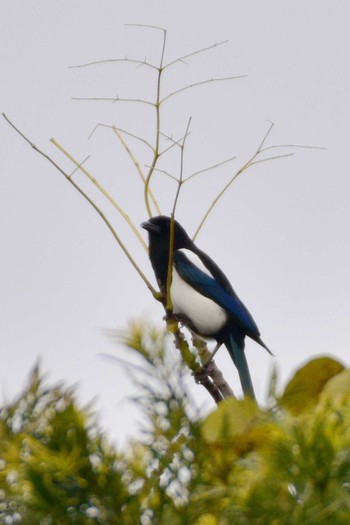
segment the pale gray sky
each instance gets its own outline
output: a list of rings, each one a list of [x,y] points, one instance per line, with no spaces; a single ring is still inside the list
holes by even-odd
[[[167,61],[228,38],[227,44],[174,67],[165,79],[164,93],[206,78],[247,74],[248,78],[197,88],[169,101],[164,114],[164,130],[179,137],[192,115],[191,135],[186,147],[185,168],[187,175],[236,154],[237,161],[188,185],[182,196],[177,218],[193,233],[207,206],[229,176],[253,154],[268,127],[268,118],[276,124],[267,144],[296,144],[325,146],[328,150],[295,150],[295,157],[256,166],[235,183],[211,216],[197,243],[218,261],[256,320],[266,343],[274,351],[282,382],[304,361],[318,354],[331,354],[347,363],[350,298],[349,200],[350,190],[348,147],[350,132],[349,1],[332,0],[156,1],[74,1],[2,0],[0,7],[0,107],[14,123],[69,171],[71,166],[48,141],[53,136],[80,160],[91,154],[86,166],[101,180],[138,223],[146,218],[141,199],[141,188],[132,166],[110,130],[100,128],[89,141],[89,134],[97,123],[117,125],[152,137],[152,110],[134,105],[73,101],[71,97],[118,96],[150,98],[155,83],[151,71],[128,64],[107,64],[84,69],[68,69],[70,65],[126,56],[153,61],[159,56],[161,36],[157,31],[125,27],[125,23],[151,24],[168,29]],[[79,383],[78,394],[84,402],[96,396],[103,424],[118,441],[137,433],[137,414],[125,397],[136,392],[121,370],[98,357],[103,351],[125,356],[101,331],[105,328],[124,329],[129,319],[149,316],[161,322],[162,313],[96,213],[52,167],[41,158],[2,120],[0,124],[0,234],[2,239],[0,285],[0,316],[1,396],[7,400],[20,391],[28,372],[39,357],[51,381],[65,379],[68,384]],[[247,342],[247,353],[259,400],[264,401],[272,359],[253,342]],[[238,391],[237,373],[223,348],[216,359]],[[156,186],[164,212],[168,212],[172,187],[159,176]],[[133,239],[129,242],[144,270],[154,279],[146,256]],[[211,409],[212,403],[198,385],[190,388],[198,404]],[[127,241],[131,237],[118,218],[115,222]],[[143,148],[137,150],[141,164],[150,160]],[[166,167],[177,173],[175,158]]]

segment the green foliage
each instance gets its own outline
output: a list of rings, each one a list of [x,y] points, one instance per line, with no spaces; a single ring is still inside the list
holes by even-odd
[[[97,426],[90,408],[78,407],[72,390],[60,385],[47,388],[37,368],[32,372],[28,386],[16,402],[0,410],[0,523],[34,525],[101,524],[244,525],[348,524],[350,508],[350,371],[331,358],[314,359],[298,370],[280,396],[272,395],[267,408],[260,408],[250,400],[226,399],[202,421],[191,404],[186,391],[187,372],[174,350],[167,334],[135,325],[124,341],[141,362],[128,368],[134,379],[139,393],[136,399],[144,414],[144,434],[138,442],[130,443],[127,451],[117,451],[109,444]]]
[[[36,367],[31,375],[28,388],[14,404],[1,410],[0,418],[0,523],[51,524],[65,524],[120,523],[117,518],[121,516],[121,503],[129,499],[129,494],[121,480],[121,475],[118,469],[119,457],[92,425],[89,410],[77,408],[72,391],[61,386],[46,389]],[[118,494],[119,502],[114,499],[114,493]]]

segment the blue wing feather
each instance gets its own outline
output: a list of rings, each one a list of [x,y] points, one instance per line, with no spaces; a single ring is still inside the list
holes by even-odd
[[[237,296],[229,294],[215,279],[200,269],[187,258],[185,254],[178,250],[174,252],[174,266],[181,278],[201,294],[212,300],[227,311],[234,320],[249,334],[253,334],[259,336],[259,331],[257,326],[251,315],[244,305]]]

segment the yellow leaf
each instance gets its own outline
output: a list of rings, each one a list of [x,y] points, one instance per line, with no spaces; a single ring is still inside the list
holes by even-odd
[[[345,369],[329,380],[325,386],[320,397],[320,403],[329,403],[333,404],[344,403],[348,402],[350,398],[350,369]]]
[[[240,448],[239,444],[244,434],[260,420],[261,412],[255,402],[249,399],[237,400],[233,398],[229,398],[219,404],[217,409],[206,418],[202,424],[202,435],[205,441],[209,444],[216,444],[220,445],[224,442],[230,441]],[[242,442],[246,442],[245,436]]]
[[[298,414],[303,412],[318,402],[320,394],[329,380],[344,370],[344,366],[334,359],[327,357],[322,357],[310,361],[296,372],[294,376],[288,384],[280,400],[280,404],[286,407],[294,414]]]
[[[200,518],[194,522],[194,525],[218,525],[218,522],[215,516],[211,514],[207,513],[203,515]]]

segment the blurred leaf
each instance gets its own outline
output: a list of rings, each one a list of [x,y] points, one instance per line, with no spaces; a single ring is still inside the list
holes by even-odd
[[[256,402],[248,398],[240,400],[233,398],[229,398],[219,403],[217,409],[213,412],[203,421],[202,428],[202,436],[207,442],[212,444],[220,442],[223,439],[231,439],[246,432],[257,420],[261,414]]]
[[[340,362],[328,357],[313,359],[297,371],[286,387],[284,392],[279,401],[280,405],[286,407],[295,415],[299,414],[307,410],[318,402],[319,396],[328,381],[342,371],[344,367]]]
[[[194,525],[218,525],[218,521],[214,515],[210,514],[205,514],[201,516],[200,516],[198,520],[195,521]]]
[[[229,398],[219,403],[217,409],[208,416],[202,423],[202,436],[208,445],[214,446],[219,454],[224,454],[223,449],[229,447],[231,454],[243,455],[255,449],[265,442],[265,437],[267,433],[271,436],[271,427],[268,414],[262,412],[259,408],[255,401],[248,398],[240,400],[233,398]],[[226,460],[229,460],[229,455],[226,451]]]
[[[259,408],[252,400],[226,399],[203,421],[190,409],[182,367],[173,360],[172,349],[161,335],[139,329],[139,336],[134,338],[135,352],[140,355],[138,344],[145,350],[142,365],[144,371],[136,383],[141,392],[137,402],[147,421],[146,433],[122,452],[118,452],[106,439],[94,421],[90,408],[77,406],[73,389],[58,385],[47,388],[37,367],[31,375],[29,385],[15,402],[0,409],[0,523],[24,525],[133,525],[138,522],[147,525],[304,525],[347,525],[349,521],[350,495],[350,372],[330,358],[316,359],[301,368],[288,385],[280,404],[273,394],[272,409]]]
[[[326,384],[321,394],[320,399],[320,403],[330,403],[335,404],[348,403],[350,400],[350,370],[345,369],[330,379]]]

